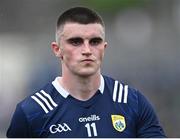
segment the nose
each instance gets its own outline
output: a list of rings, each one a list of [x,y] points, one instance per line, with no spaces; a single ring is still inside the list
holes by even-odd
[[[90,56],[92,54],[90,46],[88,42],[85,42],[83,46],[81,47],[83,47],[82,50],[82,54],[88,56]]]

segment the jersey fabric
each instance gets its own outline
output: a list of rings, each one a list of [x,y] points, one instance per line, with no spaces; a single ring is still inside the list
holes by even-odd
[[[140,137],[144,138],[149,137],[166,137],[162,128],[159,123],[158,119],[151,105],[143,95],[139,91],[121,83],[118,81],[106,76],[101,76],[101,83],[99,89],[93,97],[86,101],[82,101],[78,100],[70,95],[66,90],[62,88],[58,82],[58,76],[54,81],[30,96],[26,98],[16,106],[16,109],[14,114],[9,128],[7,132],[7,137],[35,137],[39,138],[44,137],[52,138],[53,137],[58,138],[65,137],[69,138],[74,137],[86,138],[87,137],[97,137],[101,138],[106,137],[113,138]]]

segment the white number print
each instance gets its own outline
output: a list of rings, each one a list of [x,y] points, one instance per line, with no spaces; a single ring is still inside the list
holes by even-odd
[[[88,137],[92,137],[92,133],[93,131],[93,136],[97,136],[97,132],[96,125],[95,123],[90,123],[92,124],[87,123],[85,126],[87,130],[88,136]],[[92,131],[92,132],[91,133],[91,131]]]

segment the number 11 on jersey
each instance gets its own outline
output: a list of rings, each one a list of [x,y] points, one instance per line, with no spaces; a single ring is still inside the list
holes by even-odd
[[[86,123],[85,127],[86,127],[88,135],[88,137],[97,136],[97,132],[96,125],[95,123],[91,123],[90,125],[90,123]],[[92,134],[93,132],[93,136]]]

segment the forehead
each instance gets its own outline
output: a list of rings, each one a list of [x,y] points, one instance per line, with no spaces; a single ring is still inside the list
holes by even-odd
[[[73,37],[83,37],[81,38],[90,37],[100,37],[104,38],[104,29],[101,24],[96,23],[88,24],[71,23],[66,23],[63,27],[62,31],[61,35],[62,33],[62,37],[70,38]]]

